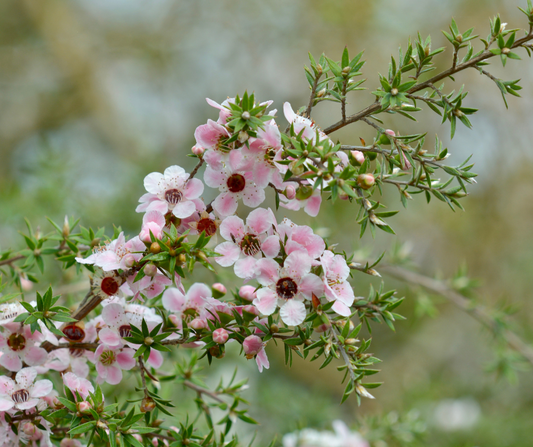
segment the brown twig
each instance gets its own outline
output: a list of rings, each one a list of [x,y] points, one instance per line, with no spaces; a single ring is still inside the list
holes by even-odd
[[[0,261],[0,266],[11,264],[21,259],[25,258],[25,256],[23,255],[18,255],[11,258]]]
[[[204,158],[202,157],[200,157],[199,161],[189,176],[188,180],[192,179],[197,173],[200,168],[203,164],[204,162]]]
[[[218,393],[212,391],[199,386],[187,380],[183,381],[183,385],[188,387],[189,388],[194,390],[199,394],[204,394],[208,396],[214,400],[220,403],[224,403],[224,401],[219,397]]]

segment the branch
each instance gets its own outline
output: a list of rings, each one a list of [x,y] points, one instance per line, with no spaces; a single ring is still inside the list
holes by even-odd
[[[382,266],[381,269],[386,271],[389,275],[405,282],[418,285],[426,289],[442,296],[467,313],[490,330],[496,335],[500,335],[510,348],[521,354],[527,361],[533,365],[533,348],[525,342],[515,333],[509,329],[505,328],[498,328],[490,314],[483,306],[474,306],[471,300],[453,289],[441,281],[425,276],[397,266]]]
[[[23,255],[18,255],[11,258],[0,261],[0,266],[11,264],[21,259],[25,258],[25,256]]]
[[[308,105],[306,110],[305,113],[308,118],[310,118],[313,105],[313,102],[315,98],[317,85],[318,85],[319,76],[317,75],[316,74],[314,81],[314,83],[312,87]]]
[[[201,156],[198,163],[195,167],[189,176],[188,180],[187,181],[193,178],[197,173],[200,168],[203,164],[204,162],[204,158],[202,157]]]
[[[199,394],[204,394],[210,397],[214,400],[220,403],[224,403],[224,401],[219,397],[218,393],[209,390],[199,386],[187,380],[185,380],[182,384],[194,390]]]
[[[436,75],[428,80],[414,86],[406,92],[411,94],[427,88],[431,88],[431,85],[454,74],[471,67],[475,67],[479,62],[497,56],[486,50],[478,56],[466,62],[450,68]],[[381,106],[378,100],[364,109],[348,117],[344,121],[342,120],[324,129],[324,133],[329,134],[349,124],[359,121],[368,116],[381,110]],[[510,49],[513,49],[521,46],[525,43],[533,39],[533,32],[530,31],[530,33],[524,37],[514,42]]]

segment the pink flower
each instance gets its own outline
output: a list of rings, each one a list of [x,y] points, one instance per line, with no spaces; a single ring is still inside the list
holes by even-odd
[[[146,276],[135,282],[136,275],[132,275],[127,278],[127,284],[123,286],[122,291],[128,295],[132,295],[134,300],[144,301],[143,297],[150,299],[160,295],[164,291],[165,287],[172,284],[172,281],[163,274],[158,272],[153,276]],[[176,274],[176,283],[178,284],[182,283],[180,277]]]
[[[274,258],[279,253],[280,245],[279,237],[276,235],[269,236],[267,233],[272,230],[275,221],[275,217],[271,210],[267,210],[262,208],[257,208],[248,215],[245,226],[243,220],[236,216],[227,217],[222,223],[220,227],[221,236],[228,241],[218,245],[214,250],[223,256],[214,259],[220,265],[226,267],[235,264],[234,270],[236,275],[240,278],[252,278],[255,274],[255,267],[258,259],[264,255],[269,258]]]
[[[48,368],[57,371],[65,371],[68,369],[77,376],[82,377],[87,377],[89,373],[89,367],[87,363],[86,351],[84,349],[66,348],[56,349],[49,354],[49,359],[45,365]]]
[[[193,200],[199,198],[203,192],[204,186],[200,180],[194,178],[190,179],[184,169],[178,166],[171,166],[166,169],[163,174],[155,172],[146,176],[144,180],[144,187],[149,192],[140,198],[141,204],[137,207],[136,212],[142,212],[156,210],[164,214],[171,211],[174,216],[181,218],[185,218],[193,214],[196,208]]]
[[[19,371],[22,367],[24,362],[30,366],[36,366],[44,364],[47,359],[47,351],[35,345],[45,340],[44,337],[38,330],[32,334],[30,326],[18,324],[20,328],[16,331],[11,331],[6,328],[3,333],[0,333],[0,350],[2,354],[0,357],[0,365],[11,371]]]
[[[285,102],[283,108],[285,117],[289,123],[293,125],[294,131],[298,135],[303,129],[302,138],[306,141],[311,141],[315,144],[317,144],[321,141],[326,139],[329,140],[328,136],[324,132],[318,128],[314,122],[309,119],[295,113],[290,104],[291,103]],[[317,131],[318,133],[318,142],[317,139]]]
[[[106,382],[112,385],[116,385],[120,383],[122,379],[122,370],[131,370],[135,365],[134,352],[132,348],[114,349],[109,347],[101,343],[95,352],[94,359],[98,376],[97,377],[97,382],[99,383]]]
[[[255,291],[256,287],[249,285],[245,285],[240,288],[238,293],[241,298],[248,301],[253,301],[256,297],[256,293]]]
[[[143,222],[141,231],[139,235],[140,240],[146,243],[151,242],[150,231],[156,239],[161,239],[163,235],[163,228],[165,227],[166,223],[164,215],[159,211],[153,210],[146,213],[143,217]]]
[[[94,253],[87,258],[76,258],[76,261],[83,264],[93,264],[101,268],[105,271],[116,270],[120,269],[125,270],[129,268],[132,260],[136,262],[141,259],[146,248],[143,242],[137,236],[126,243],[123,231],[117,238],[104,246],[95,248]]]
[[[94,388],[92,384],[89,380],[78,377],[75,373],[68,372],[62,376],[63,382],[66,387],[70,389],[74,395],[78,392],[82,399],[86,400],[90,393],[94,393]]]
[[[209,301],[208,300],[212,298],[212,291],[207,285],[199,283],[194,283],[185,294],[180,290],[176,288],[168,288],[163,294],[162,301],[164,308],[172,312],[178,317],[177,328],[182,329],[181,319],[185,311],[189,309],[193,310],[198,314],[199,318],[204,319],[209,316],[207,309]]]
[[[39,402],[39,398],[46,396],[52,391],[53,385],[51,381],[47,380],[40,380],[34,383],[37,373],[36,368],[23,368],[16,374],[15,381],[8,377],[4,376],[0,376],[0,411],[6,411],[15,408],[18,410],[27,410],[36,406]]]
[[[214,330],[212,335],[213,339],[214,342],[220,344],[224,344],[228,341],[229,335],[227,330],[223,328],[219,328],[215,330]]]
[[[341,316],[350,316],[351,312],[350,307],[353,303],[355,297],[351,286],[347,281],[350,271],[345,259],[339,255],[335,255],[327,249],[321,257],[321,264],[323,268],[325,295],[329,302],[336,301],[331,308]]]
[[[249,171],[249,167],[240,150],[231,150],[227,163],[222,164],[218,169],[208,166],[205,171],[204,175],[204,179],[207,185],[213,188],[219,189],[220,193],[214,201],[212,205],[214,210],[223,216],[228,216],[234,214],[237,209],[239,199],[242,199],[245,205],[255,208],[265,200],[265,194],[264,189],[258,186],[253,180],[253,174]]]
[[[243,343],[243,347],[245,355],[249,360],[255,356],[257,365],[260,373],[264,368],[269,369],[269,363],[268,358],[264,349],[265,343],[263,343],[261,338],[256,335],[251,335],[246,337]]]
[[[319,189],[315,189],[308,198],[302,199],[295,198],[291,200],[280,194],[280,205],[285,208],[290,210],[297,211],[303,208],[308,215],[312,217],[316,217],[319,213],[322,200],[321,193]]]
[[[222,142],[230,137],[230,134],[224,125],[215,122],[209,119],[207,123],[197,127],[194,134],[197,143],[196,147],[200,147],[207,150],[210,150],[217,153],[210,155],[221,156],[221,150],[224,151],[222,147]]]
[[[253,303],[264,315],[271,315],[280,305],[280,314],[282,321],[289,325],[300,325],[306,317],[306,310],[303,300],[310,299],[313,293],[321,296],[323,292],[323,286],[320,278],[310,272],[313,260],[305,253],[301,251],[295,251],[285,259],[283,267],[279,266],[277,262],[272,259],[262,259],[258,261],[257,266],[258,280],[261,285],[265,286],[257,291],[257,297]]]
[[[280,239],[285,241],[285,252],[289,254],[295,251],[305,251],[313,260],[320,257],[324,251],[325,247],[325,242],[321,237],[315,234],[309,226],[301,225],[297,225],[287,218],[285,218],[277,227],[277,231],[280,237]]]

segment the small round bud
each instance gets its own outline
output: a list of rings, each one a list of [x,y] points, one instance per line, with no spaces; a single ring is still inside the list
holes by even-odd
[[[244,131],[240,131],[238,135],[238,140],[240,143],[244,143],[248,140],[249,136],[247,132],[243,130]]]
[[[91,244],[91,248],[97,247],[100,244],[101,238],[96,238],[92,240],[90,246]]]
[[[353,157],[358,165],[362,165],[364,163],[365,159],[363,152],[355,150],[353,150],[350,152]]]
[[[203,156],[205,150],[203,147],[196,145],[194,146],[193,146],[191,150],[193,154],[199,157]]]
[[[196,255],[197,258],[204,261],[205,262],[207,262],[207,256],[203,251],[199,251]]]
[[[319,98],[323,97],[326,93],[326,89],[324,88],[322,89],[316,93],[316,96]]]
[[[214,331],[213,332],[212,336],[215,343],[221,344],[225,344],[227,341],[229,337],[228,331],[223,328],[219,328]]]
[[[339,187],[343,187],[345,185],[345,181],[343,179],[339,179],[337,180],[337,184]]]
[[[307,157],[309,154],[310,153],[306,150],[305,150],[303,151],[302,152],[302,157]]]
[[[462,117],[464,114],[461,110],[457,109],[455,110],[454,110],[453,114],[458,117]]]
[[[424,53],[426,57],[429,56],[430,52],[430,47],[429,45],[424,48]]]
[[[160,252],[161,251],[161,247],[158,242],[153,242],[150,246],[150,251],[152,254],[156,254]]]
[[[243,311],[254,315],[259,317],[260,313],[256,306],[252,305],[246,305],[243,307]]]
[[[386,129],[385,131],[385,135],[386,134],[390,136],[395,137],[396,135],[394,131],[390,129]]]
[[[92,406],[89,402],[85,401],[81,401],[76,404],[78,412],[84,414],[89,414],[92,407]]]
[[[463,41],[463,37],[462,34],[460,34],[456,36],[455,40],[460,43]]]
[[[342,73],[345,77],[346,76],[350,73],[351,69],[351,67],[349,66],[347,66],[342,69]]]
[[[325,181],[327,181],[331,180],[332,176],[328,173],[326,173],[323,177]]]
[[[322,68],[321,64],[317,64],[316,68],[318,73],[321,74],[323,71],[323,66]]]
[[[180,253],[178,256],[178,261],[181,265],[185,264],[185,263],[187,259],[186,255],[184,253]]]
[[[151,337],[146,337],[144,340],[144,344],[147,346],[151,346],[154,342],[154,339]]]
[[[124,261],[125,265],[127,268],[131,268],[135,263],[136,261],[134,255],[130,254],[129,254],[124,257]]]
[[[141,402],[140,409],[140,411],[144,413],[153,411],[156,407],[156,405],[153,399],[149,397],[145,397]]]
[[[144,265],[143,271],[146,276],[153,277],[156,275],[158,270],[156,265],[151,263]]]
[[[279,327],[278,325],[273,323],[270,327],[270,332],[273,333],[278,333],[279,331]]]
[[[255,287],[250,285],[245,285],[240,288],[238,293],[241,298],[248,301],[252,301],[256,298]]]
[[[313,188],[310,186],[305,185],[301,185],[297,188],[296,195],[296,199],[299,200],[305,200],[312,196],[313,192]]]
[[[296,196],[296,188],[292,185],[288,185],[285,190],[284,193],[287,198],[287,199],[291,200],[295,198]]]
[[[178,316],[174,314],[170,314],[168,318],[171,323],[176,327],[179,327],[179,324],[181,324],[181,320]]]
[[[325,173],[321,170],[318,170],[316,173],[317,177],[322,177],[324,174]]]
[[[392,88],[390,92],[392,96],[396,96],[399,92],[397,88]]]
[[[248,111],[244,111],[241,115],[241,118],[244,120],[249,120],[251,117],[250,113]]]
[[[188,326],[193,329],[196,330],[200,330],[205,329],[207,328],[207,324],[205,320],[199,318],[195,318],[190,322]]]
[[[371,188],[375,183],[375,179],[373,175],[371,174],[360,174],[357,178],[357,183],[359,187],[366,190]]]
[[[24,434],[28,436],[29,440],[35,441],[41,439],[42,437],[42,433],[33,423],[29,422],[28,422],[24,424],[23,429]]]
[[[171,248],[169,250],[169,255],[173,257],[175,257],[177,253],[175,249]]]
[[[219,283],[216,283],[212,285],[212,290],[214,298],[220,298],[224,296],[227,292],[227,291],[226,287],[223,284]]]
[[[510,53],[512,51],[508,48],[506,47],[501,50],[502,54],[506,55]]]
[[[68,218],[68,216],[65,216],[62,230],[62,234],[66,239],[70,234],[70,228]]]
[[[261,338],[255,335],[251,335],[246,337],[243,343],[243,349],[246,356],[249,359],[253,358],[256,355],[263,349],[263,343]]]

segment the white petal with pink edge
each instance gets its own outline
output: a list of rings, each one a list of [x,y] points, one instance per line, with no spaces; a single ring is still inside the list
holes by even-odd
[[[228,267],[234,264],[239,258],[241,251],[239,246],[231,242],[225,242],[218,245],[214,250],[221,255],[216,257],[215,260],[217,263],[223,267]]]
[[[300,300],[291,299],[280,308],[280,314],[282,321],[288,325],[295,326],[301,324],[304,320],[306,316],[306,312],[305,305]]]
[[[257,298],[254,299],[253,303],[263,315],[271,315],[276,310],[278,298],[275,292],[270,289],[266,288],[262,288],[257,291]]]

